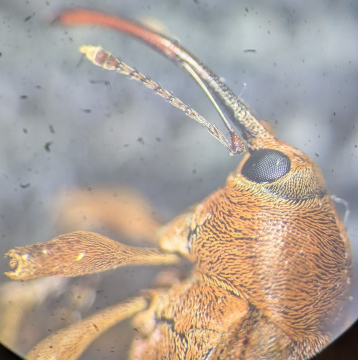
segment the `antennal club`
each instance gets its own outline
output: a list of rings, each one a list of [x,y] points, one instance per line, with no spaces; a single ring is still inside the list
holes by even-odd
[[[217,127],[209,122],[192,108],[185,104],[178,98],[173,95],[167,90],[153,80],[134,69],[129,66],[109,52],[98,46],[89,46],[85,45],[80,47],[80,52],[84,54],[92,63],[107,70],[114,70],[121,74],[127,75],[130,79],[138,81],[148,88],[152,90],[157,94],[162,97],[175,107],[181,110],[189,117],[193,119],[208,129],[209,133],[223,144],[230,152],[232,154],[242,153],[245,149],[245,147],[241,139],[234,131],[230,129],[231,142],[227,139]]]
[[[238,153],[242,152],[242,145],[238,139],[240,138],[231,127],[226,115],[231,117],[231,123],[240,129],[243,138],[250,149],[266,147],[274,138],[271,134],[259,120],[254,117],[248,109],[230,89],[208,68],[193,55],[181,46],[175,41],[157,32],[151,30],[142,25],[104,13],[83,9],[73,9],[62,12],[57,17],[54,22],[65,25],[73,26],[82,25],[97,25],[116,30],[134,37],[150,46],[169,59],[192,76],[206,94],[218,112],[230,134],[232,140],[230,147],[225,144],[229,142],[226,138],[222,138],[222,134],[217,133],[217,129],[209,130],[210,133],[217,138],[233,153]]]

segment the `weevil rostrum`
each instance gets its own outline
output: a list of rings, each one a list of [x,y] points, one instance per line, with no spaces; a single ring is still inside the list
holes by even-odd
[[[156,248],[141,248],[124,245],[99,234],[86,231],[79,231],[61,235],[48,242],[16,248],[6,254],[10,259],[10,271],[6,273],[11,279],[24,280],[47,276],[78,276],[107,270],[126,265],[174,265],[189,261],[192,265],[192,272],[185,280],[173,281],[172,286],[151,290],[127,301],[107,308],[76,324],[58,331],[42,341],[29,352],[27,359],[77,359],[90,342],[115,323],[130,317],[139,332],[131,347],[130,359],[308,359],[328,345],[337,329],[345,326],[347,309],[352,291],[353,267],[349,239],[326,186],[324,178],[319,168],[307,155],[276,138],[266,124],[257,119],[223,82],[190,53],[170,39],[133,22],[89,10],[69,10],[60,14],[56,20],[62,25],[80,25],[97,24],[124,32],[141,40],[160,52],[192,76],[200,85],[219,113],[229,133],[229,139],[214,126],[163,88],[100,47],[84,46],[80,50],[96,65],[125,74],[150,88],[200,123],[233,154],[247,152],[235,172],[229,175],[225,185],[162,228],[156,240]]]

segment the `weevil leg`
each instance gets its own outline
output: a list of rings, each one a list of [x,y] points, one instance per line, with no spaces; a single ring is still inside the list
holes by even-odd
[[[24,330],[24,319],[28,313],[33,311],[33,309],[38,307],[41,302],[48,298],[53,298],[62,293],[63,289],[67,286],[68,279],[59,277],[60,278],[44,278],[31,281],[25,283],[21,282],[15,282],[11,281],[1,284],[0,289],[0,307],[1,311],[0,322],[0,341],[10,348],[14,348],[19,347],[20,332]]]
[[[193,222],[192,220],[193,214],[191,210],[178,216],[173,220],[166,225],[161,228],[158,233],[159,237],[159,246],[162,250],[167,251],[173,253],[178,253],[183,256],[190,260],[192,255],[189,252],[189,241],[191,234],[191,227]]]
[[[157,289],[148,294],[150,298],[150,302],[146,310],[137,314],[132,320],[133,325],[139,332],[132,344],[129,359],[169,359],[173,360],[186,359],[201,359],[219,344],[223,335],[234,326],[240,326],[249,312],[249,307],[247,301],[233,294],[229,291],[214,286],[192,277],[179,282],[164,291]]]
[[[83,231],[79,231],[58,236],[52,240],[47,242],[15,248],[6,253],[5,256],[10,257],[10,266],[12,271],[5,273],[8,277],[17,280],[24,280],[47,276],[63,276],[72,277],[104,271],[127,265],[170,265],[180,263],[182,259],[179,255],[157,249],[144,248],[134,247],[122,244],[97,233]]]
[[[104,226],[133,242],[143,240],[157,245],[157,232],[161,225],[154,209],[143,196],[133,189],[126,187],[107,187],[96,189],[76,189],[69,192],[59,194],[56,200],[56,204],[59,204],[57,209],[53,209],[58,215],[58,224],[66,232],[75,231],[79,229],[83,230],[94,231],[100,227]]]
[[[138,297],[126,302],[117,304],[107,308],[92,315],[80,322],[76,324],[71,325],[52,334],[43,340],[30,350],[26,357],[29,360],[42,359],[61,360],[59,359],[73,360],[78,359],[83,352],[89,345],[92,342],[104,332],[114,325],[144,310],[148,305],[147,300],[143,297]]]

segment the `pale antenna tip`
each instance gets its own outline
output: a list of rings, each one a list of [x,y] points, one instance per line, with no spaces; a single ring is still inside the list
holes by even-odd
[[[83,45],[79,47],[79,51],[83,54],[89,59],[91,60],[95,58],[95,56],[101,48],[100,46],[84,45]]]

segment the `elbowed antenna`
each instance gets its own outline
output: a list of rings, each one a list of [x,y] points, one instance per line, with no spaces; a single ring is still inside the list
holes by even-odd
[[[158,95],[162,97],[175,107],[183,111],[186,115],[205,127],[213,137],[220,141],[231,153],[242,153],[245,149],[244,145],[239,137],[235,133],[231,133],[231,144],[224,136],[217,127],[209,122],[192,108],[185,104],[178,98],[174,96],[168,91],[148,77],[129,66],[109,52],[98,46],[85,45],[80,47],[80,52],[84,54],[92,63],[107,70],[114,70],[121,74],[128,76],[130,79],[138,81],[148,88],[154,91]]]
[[[100,12],[83,9],[66,10],[58,15],[54,21],[58,23],[72,26],[79,25],[98,25],[120,31],[136,38],[155,49],[182,68],[183,68],[197,81],[209,98],[220,115],[231,136],[231,152],[236,153],[241,151],[234,151],[239,138],[231,127],[223,112],[222,107],[232,112],[234,119],[234,123],[239,126],[241,132],[249,147],[257,147],[257,140],[274,139],[270,133],[250,112],[247,108],[227,86],[209,69],[193,55],[175,42],[169,38],[131,21]]]

